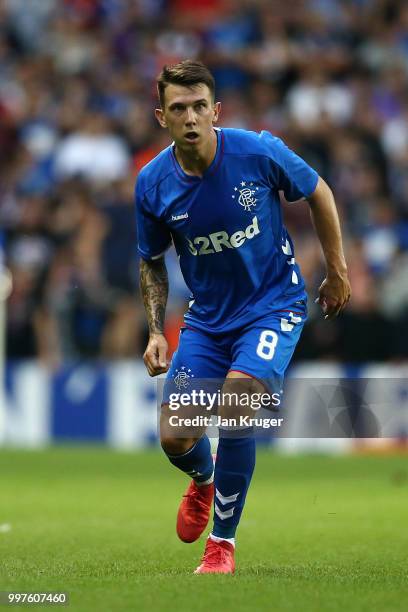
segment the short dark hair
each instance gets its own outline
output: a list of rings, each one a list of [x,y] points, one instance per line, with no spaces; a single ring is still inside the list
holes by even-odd
[[[157,85],[158,95],[161,107],[164,108],[165,92],[166,87],[170,84],[174,84],[192,88],[194,85],[203,84],[207,85],[211,93],[213,100],[215,95],[215,84],[214,77],[206,66],[201,61],[185,60],[171,66],[165,65],[157,78]]]

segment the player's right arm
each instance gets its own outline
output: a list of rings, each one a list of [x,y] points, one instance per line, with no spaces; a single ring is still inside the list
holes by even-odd
[[[138,249],[140,257],[140,287],[149,327],[149,340],[144,355],[144,362],[151,377],[168,371],[167,354],[168,346],[164,333],[165,312],[168,294],[168,277],[164,257],[164,253],[171,243],[171,234],[165,223],[160,217],[159,202],[146,196],[148,185],[146,181],[146,173],[142,170],[137,180],[135,196]]]
[[[150,376],[155,376],[168,370],[167,356],[168,346],[164,333],[165,312],[168,294],[168,276],[164,257],[152,260],[140,259],[140,287],[149,327],[149,341],[143,357],[146,366]]]

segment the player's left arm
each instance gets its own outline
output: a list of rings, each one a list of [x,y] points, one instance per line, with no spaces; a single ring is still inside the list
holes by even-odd
[[[332,318],[338,315],[346,305],[350,298],[351,291],[343,248],[340,224],[337,209],[332,191],[325,181],[320,176],[315,190],[308,198],[312,221],[317,235],[321,244],[326,264],[326,276],[319,288],[319,296],[318,301],[322,308],[326,318]]]

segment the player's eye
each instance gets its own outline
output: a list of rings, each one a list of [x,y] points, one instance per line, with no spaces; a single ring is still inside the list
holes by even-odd
[[[204,102],[200,102],[196,104],[195,107],[196,110],[204,110],[202,109],[206,108],[206,103]]]

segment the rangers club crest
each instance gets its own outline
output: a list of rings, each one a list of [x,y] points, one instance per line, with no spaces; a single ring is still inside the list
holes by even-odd
[[[240,187],[234,186],[234,192],[232,198],[237,200],[240,205],[243,206],[246,211],[251,211],[251,207],[252,208],[256,206],[257,199],[258,198],[254,197],[256,193],[259,189],[259,187],[255,187],[253,182],[248,183],[245,181],[241,181]]]
[[[173,379],[175,384],[178,389],[184,389],[188,387],[189,385],[189,379],[194,377],[194,374],[190,374],[191,372],[191,368],[187,369],[185,368],[187,367],[183,366],[179,369],[181,370],[176,369],[176,374]]]

